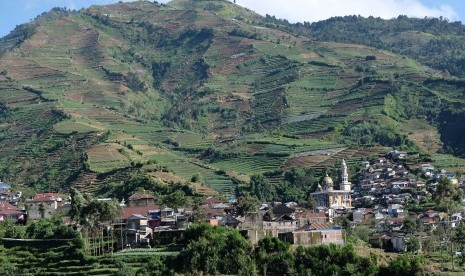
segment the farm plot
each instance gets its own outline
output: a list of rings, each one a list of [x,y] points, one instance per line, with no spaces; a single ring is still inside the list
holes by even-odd
[[[274,157],[263,155],[254,155],[252,156],[244,156],[216,162],[210,163],[213,167],[227,171],[233,171],[244,174],[249,175],[271,171],[274,171],[280,169],[287,157]]]
[[[344,116],[335,116],[333,117],[321,117],[311,120],[307,120],[288,124],[283,126],[284,130],[290,133],[297,134],[305,134],[325,131],[333,127],[333,128],[337,125],[344,122],[347,118]]]
[[[54,125],[54,129],[59,133],[63,133],[67,134],[75,132],[79,133],[100,132],[103,130],[99,128],[82,122],[67,121],[63,121]]]
[[[87,155],[89,164],[91,170],[96,172],[101,173],[107,172],[115,169],[127,167],[131,165],[131,161],[128,155],[124,155],[124,150],[122,146],[117,144],[104,144],[94,146],[87,150]]]
[[[208,186],[217,191],[229,194],[233,192],[235,185],[230,178],[224,175],[218,174],[215,170],[206,168],[193,163],[186,160],[175,160],[177,161],[166,162],[165,165],[177,175],[184,178],[187,181],[191,180],[192,177],[196,174],[200,176],[199,182],[204,183]]]
[[[451,171],[464,171],[465,169],[465,159],[452,156],[453,155],[445,154],[434,154],[433,157],[434,161],[433,164],[438,167],[441,168],[447,169]]]

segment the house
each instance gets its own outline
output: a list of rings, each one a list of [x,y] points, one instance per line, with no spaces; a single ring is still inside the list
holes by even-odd
[[[276,230],[280,232],[291,232],[298,228],[297,222],[294,218],[287,214],[281,214],[277,216],[272,216],[267,213],[266,213],[263,218],[263,225],[262,229],[269,230]]]
[[[295,209],[291,208],[284,204],[280,203],[276,203],[273,209],[273,214],[276,216],[288,215],[290,217],[294,217]]]
[[[156,202],[156,198],[153,196],[149,194],[145,193],[135,193],[129,197],[128,200],[128,204],[126,204],[130,207],[143,206],[154,206]]]
[[[400,151],[396,150],[389,152],[389,156],[393,159],[404,159],[407,155],[407,153],[405,152]]]
[[[392,245],[392,250],[396,251],[397,252],[405,252],[407,249],[406,239],[404,235],[397,235],[392,237],[391,237],[390,241]]]
[[[9,194],[11,190],[11,187],[7,184],[1,181],[0,182],[0,194]]]
[[[301,245],[314,245],[335,243],[336,244],[344,244],[344,231],[340,228],[331,228],[328,224],[324,223],[313,223],[302,226],[294,231],[285,233],[278,233],[278,238],[284,241],[292,244]]]
[[[240,226],[242,222],[234,217],[226,216],[227,217],[223,217],[219,222],[220,227],[221,226],[228,227],[236,229]]]
[[[128,218],[135,214],[143,216],[149,216],[149,214],[153,213],[161,209],[157,206],[140,206],[136,207],[123,207],[122,210],[120,217],[120,221],[125,224],[128,220]]]
[[[224,202],[218,199],[219,198],[212,197],[208,197],[208,198],[204,200],[199,204],[202,206],[213,206],[211,205],[218,204],[222,203]]]
[[[461,222],[462,218],[463,220],[461,213],[454,213],[451,217],[451,225],[453,228],[458,226]]]
[[[403,227],[404,219],[402,218],[387,218],[384,222],[383,229],[384,231],[388,231],[391,230],[396,232],[401,230]]]
[[[374,247],[385,249],[391,248],[392,247],[391,240],[391,236],[386,232],[377,232],[370,236],[369,241],[370,244]]]
[[[325,212],[317,212],[313,210],[304,209],[299,211],[295,213],[295,217],[298,222],[298,225],[301,226],[311,223],[324,223],[328,221],[328,217],[326,216]]]
[[[403,205],[399,204],[391,204],[390,206],[389,204],[388,213],[389,215],[395,217],[399,216],[399,214],[403,214],[404,212],[404,210]]]
[[[434,229],[437,224],[443,220],[446,215],[443,213],[439,213],[434,210],[430,209],[429,209],[426,211],[418,217],[421,223],[425,226],[427,230]]]
[[[365,213],[367,209],[365,208],[359,208],[355,210],[354,210],[352,214],[353,216],[353,222],[359,223],[364,221],[365,219]]]
[[[8,219],[12,221],[19,221],[24,219],[24,213],[22,212],[17,208],[9,203],[5,201],[0,201],[0,221],[4,221],[4,220]]]
[[[26,199],[26,206],[27,214],[28,218],[34,220],[42,218],[51,218],[58,208],[60,206],[65,202],[62,199],[60,194],[56,193],[40,193],[29,199]]]
[[[152,239],[152,235],[153,231],[148,225],[148,218],[139,214],[135,214],[128,217],[126,227],[123,231],[124,232],[126,247],[146,247],[150,245],[150,240]]]

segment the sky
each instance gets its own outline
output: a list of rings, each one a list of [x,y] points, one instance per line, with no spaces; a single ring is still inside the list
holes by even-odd
[[[312,22],[326,19],[334,16],[355,15],[380,17],[388,19],[402,15],[406,15],[410,17],[438,17],[442,16],[452,21],[465,21],[465,2],[462,0],[286,0],[236,0],[236,3],[263,15],[267,14],[274,15],[278,18],[284,18],[294,23],[303,21]],[[103,5],[117,2],[120,0],[0,0],[0,37],[7,35],[17,25],[28,22],[43,12],[49,10],[54,7],[65,7],[71,9],[78,9],[92,5]],[[169,0],[158,0],[158,2],[166,3]]]

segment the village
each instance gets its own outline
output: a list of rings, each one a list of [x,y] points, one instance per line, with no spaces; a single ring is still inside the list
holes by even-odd
[[[329,175],[323,178],[316,191],[312,193],[313,208],[303,207],[294,202],[264,202],[245,212],[238,210],[237,200],[233,198],[227,200],[220,196],[204,198],[195,208],[188,206],[177,207],[161,205],[156,197],[146,192],[136,192],[119,203],[121,210],[118,217],[110,222],[100,222],[106,230],[106,235],[114,237],[116,244],[115,250],[134,248],[146,248],[174,243],[193,222],[237,229],[255,245],[262,237],[274,237],[293,245],[345,244],[348,238],[347,234],[361,228],[368,229],[369,236],[364,238],[372,246],[395,252],[420,251],[431,233],[440,225],[453,228],[461,224],[462,212],[447,213],[433,208],[421,209],[421,203],[430,201],[442,178],[447,179],[461,190],[465,190],[465,179],[443,170],[437,170],[430,164],[420,164],[422,179],[409,172],[399,161],[406,157],[406,153],[392,151],[385,155],[362,163],[363,169],[356,176],[357,182],[353,184],[349,181],[348,169],[345,160],[342,160],[339,178],[342,183],[335,183]],[[76,225],[69,216],[72,204],[71,197],[57,193],[39,193],[29,198],[24,199],[21,191],[14,191],[8,184],[0,182],[0,221],[8,220],[14,222],[21,223],[60,216],[65,224],[71,226]],[[411,247],[411,239],[417,239],[420,245]],[[115,199],[103,198],[95,201],[111,201]]]

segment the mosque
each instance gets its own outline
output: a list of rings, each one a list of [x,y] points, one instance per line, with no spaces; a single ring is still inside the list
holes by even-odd
[[[332,178],[326,175],[321,184],[322,185],[318,185],[317,191],[311,194],[314,199],[316,203],[316,207],[324,207],[328,209],[329,213],[329,217],[334,217],[335,210],[342,209],[352,209],[351,188],[351,182],[348,181],[348,172],[346,163],[344,158],[342,162],[341,172],[341,176],[342,182],[339,186],[339,190],[334,190],[334,184]]]

